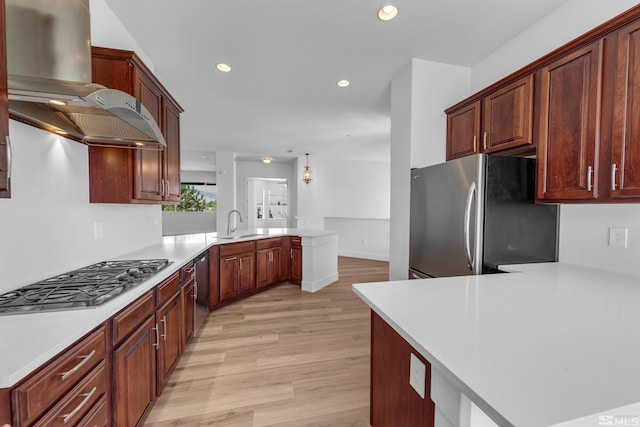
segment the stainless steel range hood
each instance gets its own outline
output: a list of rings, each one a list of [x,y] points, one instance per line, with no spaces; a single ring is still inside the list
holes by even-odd
[[[6,0],[7,59],[8,73],[9,111],[12,118],[87,144],[96,143],[135,148],[162,149],[167,146],[158,125],[145,107],[130,94],[91,83],[91,56],[89,0]]]

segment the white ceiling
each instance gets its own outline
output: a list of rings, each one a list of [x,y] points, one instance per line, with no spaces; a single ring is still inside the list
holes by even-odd
[[[248,156],[289,157],[306,153],[319,156],[388,161],[390,122],[390,80],[412,58],[470,66],[567,1],[561,0],[397,0],[398,17],[385,23],[377,19],[377,9],[387,3],[381,0],[135,0],[105,0],[154,64],[156,74],[185,110],[182,116],[182,168],[186,170],[210,170],[215,167],[215,151],[233,151]],[[234,69],[225,75],[214,68],[217,62],[229,63]],[[352,85],[342,90],[335,83],[341,79],[349,79]]]

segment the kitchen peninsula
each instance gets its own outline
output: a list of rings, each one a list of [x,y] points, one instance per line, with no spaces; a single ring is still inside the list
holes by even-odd
[[[599,416],[638,417],[640,413],[640,330],[640,312],[636,309],[640,296],[640,288],[635,277],[561,263],[544,263],[507,266],[511,273],[390,282],[355,284],[352,290],[372,308],[372,323],[396,332],[408,345],[408,350],[428,362],[425,397],[418,405],[435,403],[436,425],[468,426],[470,421],[460,414],[468,413],[470,400],[500,426],[598,426]],[[393,413],[395,401],[372,401],[372,424],[377,427],[376,414]],[[409,368],[399,380],[410,398],[421,399],[409,386]],[[380,334],[372,327],[372,349],[390,334]],[[375,393],[376,359],[372,355],[372,397]],[[397,363],[402,364],[405,357],[408,369],[409,354],[403,354]],[[383,371],[391,372],[388,359]],[[420,420],[427,425],[434,421]]]
[[[170,265],[118,296],[92,308],[7,315],[0,316],[0,341],[7,350],[0,354],[0,424],[13,421],[18,425],[38,419],[46,424],[49,417],[56,413],[67,414],[63,407],[78,403],[78,397],[71,398],[82,387],[92,391],[86,396],[94,395],[83,411],[73,413],[84,421],[102,416],[111,420],[109,399],[112,382],[111,368],[113,363],[113,396],[122,396],[126,403],[121,405],[114,400],[113,419],[115,424],[131,424],[139,415],[144,419],[155,401],[156,391],[155,374],[150,399],[144,396],[131,405],[126,393],[131,391],[125,380],[124,390],[120,389],[117,377],[130,366],[143,366],[155,373],[157,352],[158,377],[157,392],[158,397],[176,364],[160,368],[165,359],[163,351],[170,352],[169,341],[177,336],[183,341],[176,343],[177,355],[172,360],[177,360],[186,347],[189,318],[187,306],[191,300],[191,314],[196,296],[185,297],[184,270],[192,267],[192,261],[205,251],[216,250],[249,243],[259,257],[261,243],[296,241],[302,247],[301,286],[303,291],[314,292],[337,280],[337,233],[331,231],[288,229],[254,229],[232,236],[219,236],[215,233],[163,237],[163,242],[122,256],[118,260],[149,259],[169,259]],[[132,349],[139,355],[152,355],[153,361],[127,356]],[[289,254],[278,247],[276,253],[284,266]],[[155,309],[155,326],[147,324],[147,307],[152,314]],[[289,274],[281,274],[263,288],[289,278]],[[253,277],[253,287],[247,294],[258,292],[262,289]],[[257,275],[262,267],[251,264],[252,274]],[[276,255],[271,255],[268,262],[275,263]],[[171,327],[172,315],[176,323],[176,330]],[[145,347],[151,351],[136,350]],[[67,383],[73,390],[65,389]]]

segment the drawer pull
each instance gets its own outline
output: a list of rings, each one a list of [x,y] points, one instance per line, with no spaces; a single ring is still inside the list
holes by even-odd
[[[76,372],[92,358],[96,352],[94,349],[91,353],[85,356],[79,356],[83,360],[82,361],[78,363],[78,364],[68,371],[63,373],[58,374],[61,376],[61,381],[63,381]]]
[[[162,321],[163,323],[164,329],[164,333],[160,335],[163,337],[164,341],[166,341],[167,337],[167,330],[166,319],[166,315],[163,315]]]
[[[82,402],[71,412],[68,414],[62,415],[63,421],[65,424],[75,416],[87,403],[92,397],[95,393],[97,389],[97,387],[93,387],[93,389],[88,393],[83,394],[79,395],[84,398]]]
[[[156,323],[154,328],[151,329],[155,331],[156,340],[157,341],[153,344],[157,352],[159,349],[160,341],[158,324]]]

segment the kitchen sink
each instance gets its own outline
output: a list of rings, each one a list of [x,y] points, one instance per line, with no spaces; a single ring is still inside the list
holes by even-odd
[[[262,236],[266,236],[266,234],[261,234],[257,233],[259,234],[251,234],[237,235],[233,235],[217,237],[220,239],[231,240],[235,240],[245,238],[255,237]]]

